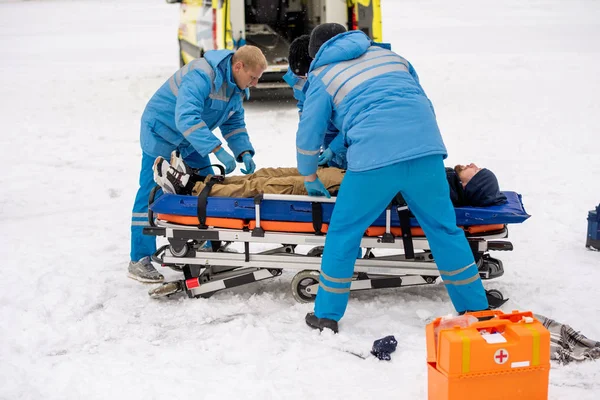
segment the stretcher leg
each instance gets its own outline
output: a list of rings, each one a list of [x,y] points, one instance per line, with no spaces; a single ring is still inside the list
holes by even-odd
[[[170,243],[161,247],[152,257],[155,262],[183,273],[182,279],[153,288],[149,293],[151,297],[162,297],[184,292],[191,298],[209,297],[217,291],[280,275],[282,269],[302,271],[293,278],[292,291],[297,301],[304,302],[314,301],[319,289],[321,258],[326,237],[307,233],[268,233],[260,237],[253,236],[251,232],[232,229],[207,228],[203,229],[167,224],[157,221],[158,225],[145,228],[146,235],[165,236]],[[362,237],[360,245],[366,250],[362,259],[351,258],[354,264],[354,270],[348,283],[350,291],[434,283],[440,275],[426,239],[412,238],[417,251],[414,258],[408,260],[404,254],[379,253],[380,249],[402,249],[402,242],[390,243],[375,237]],[[506,250],[512,248],[509,242],[495,242],[506,237],[506,230],[486,238],[478,237],[468,238],[478,263],[479,273],[483,279],[493,279],[503,272],[501,261],[489,256],[487,243],[496,243],[489,249]],[[218,252],[204,252],[201,248],[205,240],[244,243],[244,253]],[[250,253],[250,243],[286,243],[275,249]],[[296,245],[313,245],[306,255],[296,253]]]
[[[405,287],[435,283],[437,276],[420,276],[416,275],[404,276],[370,276],[365,273],[359,273],[354,276],[350,286],[350,291]],[[314,302],[319,291],[319,284],[320,272],[315,270],[304,270],[295,275],[291,283],[293,296],[298,302],[303,303]]]

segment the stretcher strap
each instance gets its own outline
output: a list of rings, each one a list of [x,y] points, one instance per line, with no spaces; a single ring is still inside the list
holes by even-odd
[[[322,230],[323,222],[323,211],[322,204],[320,203],[311,203],[312,209],[312,217],[313,227],[316,235],[321,235],[323,234]]]
[[[402,234],[403,245],[406,259],[414,259],[414,248],[412,238],[410,223],[410,212],[408,208],[407,204],[400,192],[394,197],[393,202],[397,207],[397,211],[400,223]]]
[[[207,227],[206,223],[207,213],[207,205],[208,197],[212,188],[213,184],[223,181],[224,177],[220,176],[212,176],[198,195],[197,208],[197,215],[200,229],[206,229]]]
[[[149,196],[148,205],[148,222],[151,227],[155,227],[156,226],[154,222],[154,214],[151,208],[151,207],[154,202],[156,195],[156,194],[161,188],[161,187],[157,185],[151,191]]]

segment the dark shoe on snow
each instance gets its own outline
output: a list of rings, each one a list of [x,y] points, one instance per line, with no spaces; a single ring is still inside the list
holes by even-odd
[[[310,327],[314,329],[318,329],[321,331],[324,329],[329,329],[336,333],[337,335],[338,331],[338,323],[337,321],[325,318],[319,318],[313,313],[308,313],[305,318],[306,324]]]
[[[495,290],[486,290],[486,297],[488,301],[488,308],[481,310],[466,310],[458,313],[458,315],[462,315],[466,313],[491,310],[497,309],[506,303],[509,299],[504,299],[499,291]],[[484,320],[483,318],[490,319],[494,317],[492,316],[488,317],[483,317],[479,319]]]

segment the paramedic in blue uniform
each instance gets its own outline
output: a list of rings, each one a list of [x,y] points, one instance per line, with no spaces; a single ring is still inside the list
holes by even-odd
[[[294,39],[290,45],[288,60],[289,66],[287,73],[283,76],[284,81],[293,89],[293,95],[297,102],[298,111],[301,117],[305,97],[305,93],[308,87],[307,82],[307,75],[312,59],[309,55],[308,49],[309,45],[310,35],[303,35]],[[329,123],[324,136],[323,150],[319,157],[319,166],[325,165],[342,169],[346,169],[346,148],[343,141],[343,137],[332,123]]]
[[[401,193],[424,231],[453,305],[458,312],[488,309],[488,301],[473,255],[463,232],[456,224],[455,212],[451,202],[443,161],[447,154],[436,120],[432,105],[421,87],[417,73],[409,62],[389,49],[389,45],[377,44],[361,31],[346,32],[344,26],[329,23],[317,26],[310,35],[309,54],[314,58],[308,76],[308,86],[296,138],[298,171],[305,177],[305,185],[310,195],[330,197],[327,190],[316,176],[320,148],[327,125],[331,119],[343,136],[348,147],[347,157],[348,169],[341,185],[327,234],[322,262],[319,288],[314,311],[306,316],[306,324],[315,329],[329,328],[336,332],[347,307],[357,250],[365,230],[386,208],[397,193]]]
[[[225,173],[231,173],[236,167],[236,162],[244,164],[245,169],[240,170],[245,174],[252,174],[255,169],[253,158],[255,152],[249,138],[244,119],[243,99],[248,97],[250,87],[255,86],[267,67],[265,56],[256,46],[242,46],[235,52],[228,50],[207,51],[203,58],[196,59],[179,70],[160,87],[147,104],[142,117],[140,139],[142,151],[142,162],[137,195],[133,207],[131,229],[131,250],[128,277],[144,282],[161,282],[164,278],[151,264],[150,257],[156,250],[155,236],[142,235],[142,229],[148,222],[148,197],[154,185],[153,164],[157,157],[169,158],[173,150],[178,150],[185,163],[194,168],[203,168],[207,172],[211,172],[209,154],[213,154],[225,166]],[[218,127],[232,154],[223,147],[221,141],[211,132]]]

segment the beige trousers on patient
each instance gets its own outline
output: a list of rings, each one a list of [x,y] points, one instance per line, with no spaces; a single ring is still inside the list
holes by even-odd
[[[308,195],[304,185],[304,177],[298,173],[297,168],[261,168],[251,175],[226,177],[223,183],[218,183],[214,184],[210,192],[209,196],[216,197],[253,197],[259,194],[281,194]],[[338,190],[345,171],[337,168],[319,168],[317,175],[327,189],[331,191]],[[194,185],[193,194],[198,195],[205,187],[205,182],[199,182]]]

